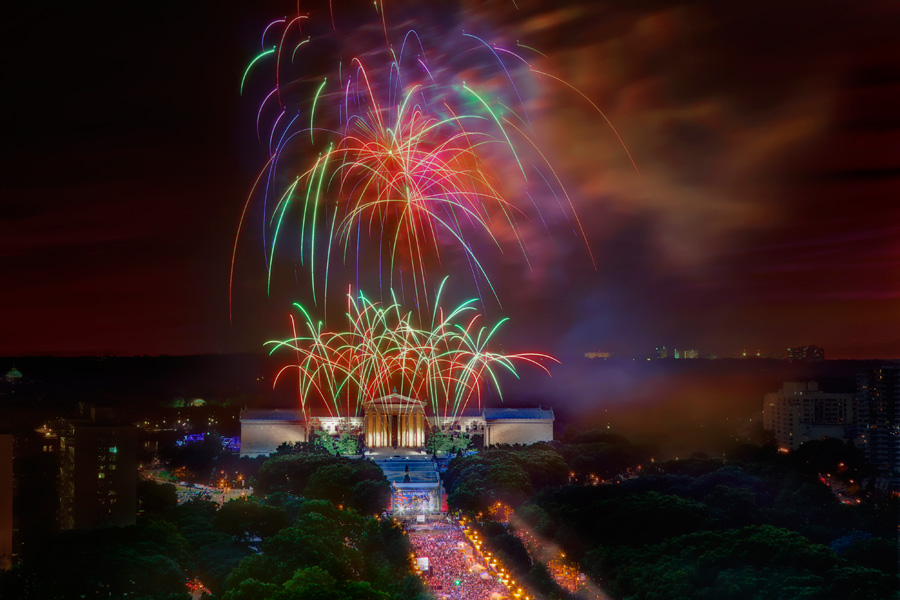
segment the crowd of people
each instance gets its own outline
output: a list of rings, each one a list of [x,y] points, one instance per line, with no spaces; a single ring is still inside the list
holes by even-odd
[[[505,585],[498,580],[497,574],[492,571],[478,551],[469,543],[458,524],[454,522],[438,521],[413,527],[408,532],[418,558],[428,557],[428,569],[420,573],[423,580],[436,598],[450,600],[488,600],[510,597],[509,591]]]

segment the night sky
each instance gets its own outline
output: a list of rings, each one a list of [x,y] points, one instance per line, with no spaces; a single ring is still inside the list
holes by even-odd
[[[748,351],[781,352],[792,345],[820,344],[830,358],[900,357],[900,8],[895,1],[622,2],[597,2],[441,3],[436,19],[493,31],[497,39],[527,43],[546,54],[537,66],[570,82],[604,110],[637,162],[639,177],[607,124],[567,89],[547,87],[531,99],[535,131],[575,204],[589,242],[556,232],[529,240],[531,268],[521,262],[490,261],[502,308],[487,306],[489,317],[510,316],[502,341],[509,350],[539,350],[573,361],[588,351],[644,352],[660,344],[726,356]],[[260,35],[268,20],[295,11],[294,2],[162,2],[150,3],[59,3],[2,9],[4,100],[0,194],[0,355],[64,354],[180,354],[258,350],[271,337],[285,337],[286,298],[304,293],[297,282],[283,282],[267,300],[261,253],[251,235],[238,249],[233,322],[229,322],[229,267],[243,202],[266,155],[253,130],[261,87],[237,94],[244,67],[258,52]],[[386,2],[388,19],[403,21],[403,3]]]

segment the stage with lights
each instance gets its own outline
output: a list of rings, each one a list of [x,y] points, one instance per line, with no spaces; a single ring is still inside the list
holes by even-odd
[[[389,512],[399,517],[414,517],[418,515],[432,515],[446,512],[446,504],[436,462],[431,457],[420,451],[387,449],[367,453],[367,457],[372,459],[380,467],[391,484],[392,494]]]

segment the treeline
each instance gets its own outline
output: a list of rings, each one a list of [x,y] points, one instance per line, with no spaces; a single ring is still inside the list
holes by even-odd
[[[424,599],[425,593],[420,580],[410,571],[410,546],[404,532],[390,520],[381,520],[360,515],[354,511],[340,510],[327,501],[307,501],[302,507],[292,526],[281,530],[263,543],[261,553],[252,555],[240,562],[226,579],[224,600],[311,600],[315,599],[354,600]]]
[[[188,600],[188,583],[196,578],[207,587],[213,600],[309,600],[325,598],[341,600],[400,600],[428,598],[420,581],[413,573],[410,557],[412,550],[405,533],[390,520],[377,517],[389,504],[389,485],[380,469],[370,461],[337,457],[312,447],[268,459],[260,468],[255,497],[233,500],[222,506],[206,500],[194,500],[178,505],[175,486],[142,481],[138,492],[143,512],[135,526],[83,532],[61,532],[29,543],[18,565],[0,576],[0,598],[34,599],[131,598],[142,600]]]
[[[293,450],[273,456],[262,465],[257,474],[255,490],[256,495],[267,496],[280,493],[300,497],[328,500],[338,506],[352,508],[363,514],[372,515],[382,513],[390,502],[391,488],[379,466],[369,459],[350,459],[334,455],[307,445],[307,450]]]
[[[457,457],[451,461],[448,469],[443,475],[444,486],[448,494],[448,503],[452,509],[472,513],[488,510],[496,502],[518,505],[542,488],[564,485],[569,479],[569,468],[558,450],[549,444],[535,444],[530,446],[490,447],[474,455]]]
[[[623,438],[595,431],[570,437],[566,442],[489,450],[476,456],[455,458],[445,476],[451,508],[482,519],[490,519],[494,502],[506,502],[517,508],[510,524],[498,526],[510,534],[519,525],[547,545],[556,545],[614,597],[642,599],[683,598],[714,599],[877,599],[898,597],[897,498],[874,501],[859,483],[866,475],[859,450],[835,440],[812,442],[787,456],[767,447],[742,446],[723,459],[701,457],[652,463],[653,448],[633,445]],[[522,559],[520,545],[491,525],[484,528],[509,549],[510,559],[538,575],[539,571]],[[843,503],[820,478],[826,472],[832,481],[843,481]],[[548,597],[563,597],[546,587]]]

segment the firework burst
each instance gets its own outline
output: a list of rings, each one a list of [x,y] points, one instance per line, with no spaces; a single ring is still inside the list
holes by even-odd
[[[358,415],[365,404],[395,392],[425,402],[434,416],[453,421],[473,402],[481,406],[483,395],[490,390],[502,399],[498,371],[506,371],[516,376],[516,363],[532,364],[547,371],[546,362],[558,362],[549,355],[538,353],[501,354],[488,349],[503,320],[488,327],[475,307],[476,300],[471,299],[449,310],[441,306],[442,281],[429,320],[422,324],[414,312],[404,311],[399,303],[382,304],[371,301],[361,294],[348,293],[347,328],[343,331],[329,331],[298,303],[294,305],[303,317],[300,324],[291,316],[292,336],[288,339],[268,342],[272,353],[292,354],[294,360],[281,368],[275,379],[276,386],[290,371],[297,375],[299,401],[305,414],[310,402],[321,399],[332,416],[352,417]]]
[[[242,88],[265,67],[274,74],[274,86],[263,98],[257,114],[257,129],[270,154],[246,203],[234,249],[252,204],[264,215],[263,234],[266,266],[270,288],[277,262],[297,261],[309,274],[308,285],[314,305],[324,299],[338,269],[359,287],[376,285],[385,299],[387,290],[413,291],[415,305],[426,314],[433,286],[427,281],[463,266],[470,271],[482,302],[489,296],[500,303],[488,273],[485,252],[509,262],[516,254],[529,266],[528,238],[551,220],[550,212],[568,221],[573,231],[585,238],[571,200],[537,140],[527,110],[529,95],[547,82],[565,82],[534,69],[523,54],[536,52],[521,44],[511,50],[470,33],[455,31],[427,37],[428,26],[389,28],[378,5],[376,19],[367,25],[354,24],[354,36],[338,35],[332,17],[328,32],[306,14],[278,20],[264,30],[261,53],[252,60],[242,80]],[[347,54],[322,58],[336,48]],[[264,121],[271,123],[265,134],[259,125]]]

